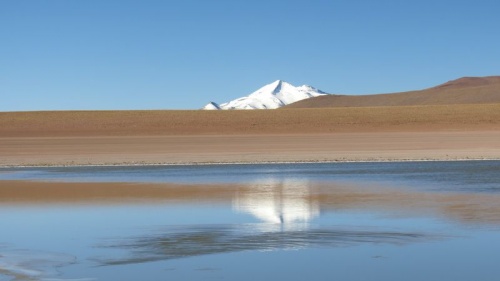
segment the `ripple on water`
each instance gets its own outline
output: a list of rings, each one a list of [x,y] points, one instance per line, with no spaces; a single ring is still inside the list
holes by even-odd
[[[77,260],[76,257],[67,254],[26,250],[16,250],[0,248],[0,275],[4,275],[8,279],[0,279],[1,280],[15,280],[52,281],[59,280],[86,281],[95,280],[91,278],[73,279],[58,278],[60,274],[58,268],[70,265],[75,264]]]

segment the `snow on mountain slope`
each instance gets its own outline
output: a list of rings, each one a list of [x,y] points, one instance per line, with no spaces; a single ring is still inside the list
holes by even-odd
[[[313,87],[305,85],[296,87],[286,82],[278,80],[270,84],[266,85],[248,96],[239,98],[226,103],[219,104],[211,102],[201,109],[208,110],[213,110],[222,109],[226,110],[231,109],[275,109],[297,101],[327,94]]]

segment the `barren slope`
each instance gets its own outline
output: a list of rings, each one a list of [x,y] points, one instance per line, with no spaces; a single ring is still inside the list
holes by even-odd
[[[441,105],[464,104],[477,104],[500,103],[500,76],[493,76],[489,77],[466,77],[451,81],[435,87],[423,90],[398,93],[369,95],[359,95],[355,96],[349,95],[330,95],[317,97],[297,102],[287,106],[284,108],[310,108],[333,107],[354,107],[377,106],[402,106],[425,105]]]

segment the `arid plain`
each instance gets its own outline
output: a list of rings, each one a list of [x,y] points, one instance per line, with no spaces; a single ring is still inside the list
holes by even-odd
[[[25,112],[0,112],[0,166],[12,166],[151,164],[214,163],[350,161],[488,159],[500,159],[500,104],[471,104],[467,105],[443,105],[291,109],[243,111],[79,111]]]

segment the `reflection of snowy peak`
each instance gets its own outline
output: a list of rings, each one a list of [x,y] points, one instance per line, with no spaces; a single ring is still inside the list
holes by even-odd
[[[248,96],[239,98],[219,105],[213,102],[206,105],[203,109],[207,110],[226,109],[275,109],[301,100],[327,94],[313,87],[305,85],[296,87],[286,82],[278,80],[261,88]]]
[[[269,180],[271,181],[255,183],[249,191],[238,193],[237,197],[233,199],[233,208],[238,211],[251,214],[263,221],[269,223],[306,223],[320,213],[318,202],[311,199],[311,193],[308,181],[291,181]]]

